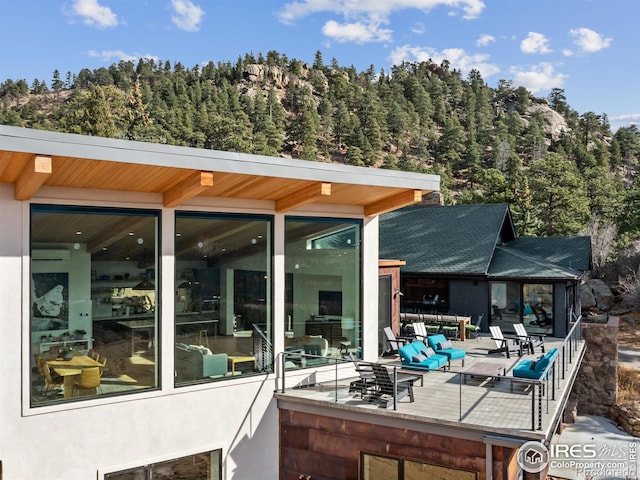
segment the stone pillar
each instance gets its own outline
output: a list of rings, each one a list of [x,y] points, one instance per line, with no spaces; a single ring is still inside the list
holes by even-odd
[[[578,413],[605,416],[609,414],[611,406],[616,403],[617,395],[617,382],[618,345],[619,317],[609,317],[609,321],[605,323],[589,323],[583,321],[582,326],[583,337],[586,343],[586,348],[583,360],[572,393],[572,399],[576,399]]]

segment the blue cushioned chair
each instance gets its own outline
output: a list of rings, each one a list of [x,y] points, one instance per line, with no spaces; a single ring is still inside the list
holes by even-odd
[[[462,349],[450,347],[451,348],[441,348],[441,344],[447,342],[447,340],[443,334],[438,334],[427,337],[427,341],[430,347],[438,354],[444,355],[448,358],[449,362],[452,360],[462,359],[462,366],[464,366],[464,360],[467,353]]]
[[[543,356],[540,360],[536,361],[535,359],[526,359],[519,362],[517,366],[513,368],[512,373],[514,377],[534,379],[537,380],[542,380],[542,375],[544,371],[551,362],[558,354],[557,348],[553,348]],[[536,363],[532,365],[533,361]]]

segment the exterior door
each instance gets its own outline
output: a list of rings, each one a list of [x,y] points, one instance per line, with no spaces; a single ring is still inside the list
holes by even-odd
[[[392,275],[379,275],[379,294],[378,317],[378,354],[380,355],[384,351],[385,343],[385,336],[383,330],[386,326],[391,326],[392,320]]]

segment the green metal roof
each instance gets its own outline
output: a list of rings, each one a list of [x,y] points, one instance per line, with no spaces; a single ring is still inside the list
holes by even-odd
[[[479,204],[454,206],[431,206],[421,205],[408,207],[382,215],[380,219],[380,258],[406,260],[406,265],[400,268],[406,273],[423,273],[437,275],[476,275],[496,278],[575,279],[591,268],[591,248],[590,237],[536,237],[516,238],[511,215],[507,204]]]
[[[513,240],[515,236],[512,220],[507,204],[485,204],[481,205],[439,206],[420,205],[408,207],[382,215],[380,219],[380,259],[391,258],[405,260],[407,265],[401,268],[405,272],[423,272],[446,274],[486,275],[497,244]]]

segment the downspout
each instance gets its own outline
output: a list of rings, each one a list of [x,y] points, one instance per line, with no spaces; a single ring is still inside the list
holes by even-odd
[[[492,447],[495,446],[517,449],[529,440],[519,438],[495,435],[485,435],[483,438],[483,442],[486,446],[485,463],[485,476],[486,480],[493,480],[494,477],[493,472],[493,468]]]

